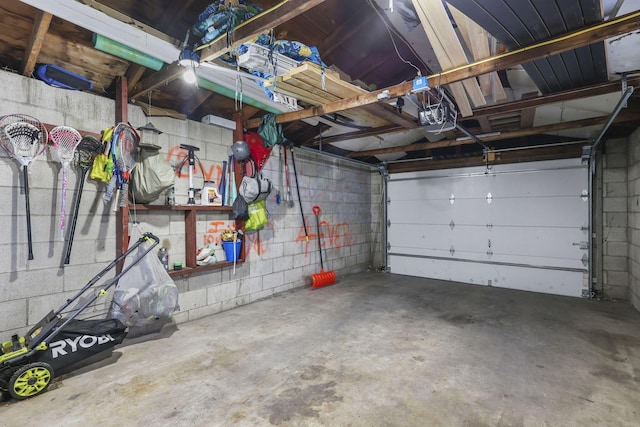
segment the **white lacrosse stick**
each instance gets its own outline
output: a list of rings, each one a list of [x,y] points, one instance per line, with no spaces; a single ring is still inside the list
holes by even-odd
[[[48,134],[46,129],[42,123],[34,117],[23,114],[13,114],[0,117],[0,144],[6,152],[16,159],[22,167],[25,199],[27,230],[28,250],[28,260],[34,260],[33,254],[30,213],[28,167],[35,159],[45,151]]]
[[[49,133],[49,138],[53,144],[53,148],[57,158],[61,162],[63,175],[62,180],[62,194],[60,220],[61,239],[64,242],[66,201],[67,176],[66,171],[72,161],[73,161],[76,148],[82,138],[79,132],[71,127],[63,126],[59,126],[52,129]]]

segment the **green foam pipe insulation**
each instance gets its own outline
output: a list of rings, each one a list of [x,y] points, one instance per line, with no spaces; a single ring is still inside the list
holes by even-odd
[[[98,34],[94,33],[92,39],[93,46],[97,49],[137,64],[144,66],[144,67],[158,71],[163,67],[164,62],[160,60],[113,40]]]
[[[205,79],[199,78],[197,79],[198,87],[203,88],[227,97],[235,100],[236,95],[234,91],[225,87]],[[283,112],[273,107],[256,100],[247,97],[243,95],[242,102],[260,109],[276,114],[282,113]]]

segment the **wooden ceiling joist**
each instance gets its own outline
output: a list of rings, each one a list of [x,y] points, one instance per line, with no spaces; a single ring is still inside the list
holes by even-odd
[[[604,124],[611,117],[608,115],[573,121],[564,122],[508,132],[504,132],[497,135],[493,135],[479,138],[483,143],[540,134],[546,134],[560,131]],[[470,138],[468,139],[452,139],[433,142],[427,142],[412,144],[404,146],[381,149],[352,152],[346,157],[355,158],[367,157],[384,154],[389,154],[401,152],[410,152],[436,148],[453,147],[460,145],[473,144],[478,143],[474,140]],[[640,114],[636,113],[621,112],[616,118],[613,123],[632,121],[640,119]]]
[[[640,10],[603,22],[536,44],[521,48],[463,66],[448,70],[427,77],[432,81],[438,81],[442,84],[447,84],[525,63],[549,55],[560,53],[612,37],[638,30],[640,26]],[[413,82],[409,81],[348,99],[337,101],[320,106],[316,106],[304,110],[280,114],[276,116],[276,122],[281,123],[319,116],[378,102],[378,97],[387,92],[390,98],[402,96],[412,91]],[[260,124],[260,120],[253,119],[245,122],[245,128],[257,128]]]
[[[25,76],[29,76],[33,73],[38,56],[42,47],[43,41],[48,31],[52,18],[52,14],[39,10],[38,10],[35,18],[31,35],[25,51],[22,64],[21,74]]]
[[[468,60],[458,37],[448,16],[443,3],[439,1],[421,0],[412,0],[430,44],[442,69],[448,69],[468,64]],[[470,116],[472,112],[467,93],[475,107],[485,105],[486,101],[477,81],[473,79],[464,79],[460,85],[456,82],[449,85],[450,89],[453,94],[459,109],[463,117]],[[461,86],[465,89],[461,92]]]
[[[447,5],[457,25],[459,31],[473,57],[476,61],[485,59],[491,56],[489,41],[490,37],[486,30],[480,26],[457,9],[450,5]],[[500,102],[506,100],[507,96],[503,86],[496,72],[492,72],[478,77],[478,81],[484,97],[491,96],[495,102]]]

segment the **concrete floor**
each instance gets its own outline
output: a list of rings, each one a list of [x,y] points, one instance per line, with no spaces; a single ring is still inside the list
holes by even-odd
[[[343,277],[338,284],[313,291],[303,289],[186,324],[152,339],[120,346],[109,361],[60,377],[45,394],[25,401],[0,403],[0,425],[61,426],[320,426],[640,426],[640,315],[626,302],[600,302],[375,273]]]

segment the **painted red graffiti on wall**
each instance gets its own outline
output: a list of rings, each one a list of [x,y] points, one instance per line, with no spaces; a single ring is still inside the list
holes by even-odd
[[[209,227],[203,238],[203,245],[212,244],[221,244],[221,233],[225,230],[232,229],[225,221],[213,221],[209,223]],[[268,246],[268,239],[259,239],[258,233],[244,233],[245,246],[245,253],[247,257],[251,251],[261,254],[266,253]],[[269,221],[262,230],[270,229],[275,230],[275,222]]]
[[[221,235],[223,231],[228,229],[232,229],[227,222],[223,221],[211,221],[207,230],[203,237],[203,246],[209,244],[221,244]]]
[[[322,248],[331,248],[338,249],[347,246],[355,245],[355,237],[350,234],[350,227],[349,223],[345,222],[340,223],[333,226],[326,221],[320,221],[320,239]],[[296,243],[302,241],[306,242],[304,252],[306,257],[308,255],[309,245],[318,238],[318,234],[312,232],[310,226],[308,226],[307,231],[309,239],[308,242],[304,231],[304,227],[299,227],[298,235],[295,240]],[[307,218],[307,224],[309,224],[309,220]],[[312,244],[317,245],[317,243]]]
[[[218,164],[213,164],[207,165],[207,161],[201,163],[203,168],[202,172],[200,171],[200,167],[196,165],[194,169],[194,177],[200,174],[204,174],[204,180],[219,182],[222,175],[222,167]],[[171,164],[179,165],[182,161],[188,155],[187,151],[182,148],[178,145],[170,148],[165,160]],[[178,179],[188,179],[188,162],[183,166],[182,170],[178,169],[175,171]]]

